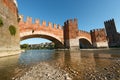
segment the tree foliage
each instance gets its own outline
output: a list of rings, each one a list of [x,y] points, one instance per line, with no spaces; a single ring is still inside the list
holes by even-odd
[[[27,44],[23,44],[19,47],[21,47],[21,49],[28,49],[29,47],[29,45]]]

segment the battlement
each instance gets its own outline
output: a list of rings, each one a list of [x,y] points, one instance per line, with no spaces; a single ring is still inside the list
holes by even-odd
[[[2,0],[2,3],[6,6],[17,16],[18,12],[18,10],[16,0]]]
[[[114,23],[114,19],[109,19],[111,20],[104,21],[104,24],[109,23]]]
[[[19,24],[22,23],[27,24],[38,25],[42,27],[48,27],[58,29],[62,29],[62,27],[58,24],[53,24],[50,22],[49,21],[46,25],[46,21],[44,19],[41,24],[39,19],[35,19],[33,23],[33,21],[32,17],[27,17],[25,22],[24,20],[24,16],[23,15],[19,15],[20,20]]]
[[[117,31],[116,26],[114,20],[115,19],[111,19],[109,20],[104,22],[105,27],[106,29],[107,35],[113,34],[117,34]]]
[[[91,34],[88,32],[83,30],[79,30],[79,32],[86,33],[87,34]]]
[[[105,29],[103,28],[99,28],[101,29],[96,29],[90,30],[90,32],[94,32],[105,31]]]
[[[65,25],[70,24],[76,23],[77,25],[78,21],[75,17],[74,19],[70,19],[68,20],[64,23]]]

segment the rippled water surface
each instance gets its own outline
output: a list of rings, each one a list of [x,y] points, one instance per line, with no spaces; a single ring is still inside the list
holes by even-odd
[[[65,70],[71,74],[74,78],[75,80],[79,79],[83,79],[85,74],[87,77],[87,72],[95,71],[99,71],[99,72],[108,67],[115,64],[115,61],[120,62],[120,49],[106,49],[102,50],[87,50],[73,51],[55,50],[28,50],[23,53],[19,55],[6,57],[2,58],[0,58],[0,80],[10,80],[19,73],[27,67],[29,67],[40,62],[47,62],[54,66],[55,65],[59,66],[60,68]],[[117,71],[120,71],[120,69],[117,69]],[[113,73],[116,74],[118,73]]]

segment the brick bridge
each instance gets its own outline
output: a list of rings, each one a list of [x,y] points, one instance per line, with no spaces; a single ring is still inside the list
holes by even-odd
[[[21,41],[29,38],[44,38],[50,40],[56,44],[56,48],[66,48],[70,49],[82,47],[88,48],[93,46],[98,47],[95,38],[94,40],[95,35],[93,34],[96,34],[96,30],[91,31],[91,33],[85,31],[79,30],[78,29],[78,24],[77,19],[71,20],[73,19],[67,20],[68,21],[64,22],[64,26],[60,26],[60,25],[53,24],[50,22],[49,21],[47,25],[46,22],[47,21],[42,21],[42,23],[41,25],[39,19],[36,19],[34,23],[33,22],[31,17],[27,17],[26,21],[24,23],[23,18],[23,16],[20,16],[20,20],[19,24],[20,30],[20,37]],[[103,29],[99,29],[101,30],[97,30],[98,33],[102,31],[103,31],[103,35],[105,34]],[[104,42],[107,40],[104,38],[105,39]],[[103,40],[103,37],[102,38]]]

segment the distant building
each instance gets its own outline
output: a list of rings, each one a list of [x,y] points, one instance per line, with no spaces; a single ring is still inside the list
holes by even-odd
[[[45,43],[35,44],[31,44],[29,45],[30,49],[53,49],[55,44],[53,42],[49,43],[47,42]]]

